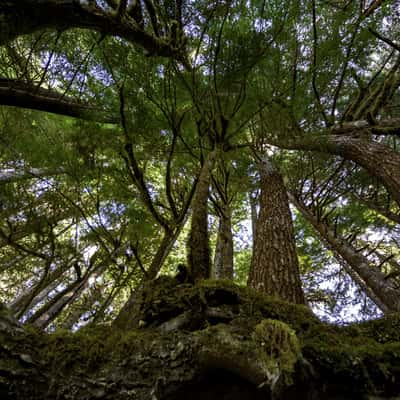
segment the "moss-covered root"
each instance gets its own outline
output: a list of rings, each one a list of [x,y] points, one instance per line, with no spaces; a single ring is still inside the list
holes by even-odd
[[[242,329],[222,324],[208,328],[208,335],[204,335],[204,330],[202,334],[203,347],[200,353],[200,361],[205,369],[222,369],[232,372],[254,384],[260,389],[268,392],[274,397],[293,382],[294,366],[301,357],[300,345],[294,331],[286,324],[280,321],[271,319],[265,319],[258,323],[250,334]]]

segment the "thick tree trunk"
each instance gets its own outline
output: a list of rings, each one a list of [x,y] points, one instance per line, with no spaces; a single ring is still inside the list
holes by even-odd
[[[400,393],[399,316],[394,315],[378,320],[352,326],[337,327],[320,322],[306,307],[275,300],[225,282],[221,285],[211,282],[197,286],[184,284],[177,286],[173,278],[164,277],[151,282],[145,287],[140,310],[142,328],[131,331],[122,331],[109,326],[86,327],[74,334],[62,332],[50,335],[21,327],[0,304],[0,397],[5,400],[44,400],[57,399],[92,400],[96,399],[113,400],[131,399],[140,400],[220,400],[222,395],[229,400],[256,400],[373,399],[392,399]]]
[[[257,222],[255,245],[253,251],[252,267],[249,274],[248,285],[266,294],[299,304],[305,304],[304,295],[301,286],[292,220],[285,186],[281,175],[267,159],[260,164],[260,209]]]
[[[231,210],[229,205],[225,205],[221,211],[221,214],[219,218],[219,223],[214,259],[214,263],[212,271],[212,277],[216,279],[233,279],[234,270],[233,265],[233,237],[232,233]]]
[[[373,295],[371,298],[374,302],[374,296],[378,299],[377,305],[384,311],[400,311],[400,290],[396,289],[392,284],[378,268],[370,264],[369,260],[344,240],[336,235],[333,229],[323,223],[302,203],[290,194],[290,200],[302,214],[311,224],[320,235],[324,242],[352,268],[372,291]],[[370,293],[366,291],[367,296]]]
[[[252,239],[252,246],[253,250],[255,248],[256,234],[258,215],[258,196],[254,196],[253,193],[249,192],[248,196],[249,198],[251,217]],[[253,268],[254,257],[252,257],[250,265],[250,269],[251,271],[254,267]]]
[[[202,279],[210,278],[211,268],[208,228],[208,205],[209,189],[212,170],[216,159],[218,155],[218,151],[214,149],[207,157],[203,164],[197,185],[196,190],[192,204],[192,215],[191,228],[188,243],[188,261],[191,277],[196,282]]]
[[[273,144],[279,147],[287,149],[293,149],[309,151],[317,151],[342,156],[345,160],[350,160],[361,166],[367,170],[371,176],[378,178],[385,186],[396,202],[400,205],[400,153],[380,143],[361,137],[355,136],[333,135],[316,135],[293,140],[274,140]]]

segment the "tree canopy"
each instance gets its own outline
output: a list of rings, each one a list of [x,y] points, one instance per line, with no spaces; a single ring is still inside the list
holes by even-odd
[[[261,399],[394,398],[400,391],[400,351],[399,328],[400,296],[400,151],[400,3],[396,0],[260,0],[2,0],[0,10],[0,397],[7,399],[192,399]]]
[[[399,211],[400,199],[400,156],[397,148],[400,129],[400,8],[397,1],[149,1],[5,0],[0,5],[0,187],[0,235],[1,275],[0,298],[18,319],[44,329],[77,328],[89,322],[117,321],[142,284],[160,274],[174,274],[179,263],[189,263],[191,278],[196,281],[210,276],[235,280],[291,301],[308,304],[328,318],[365,318],[400,309]],[[283,261],[277,264],[276,287],[267,288],[266,279],[272,282],[274,275],[263,265],[281,257]],[[300,274],[303,290],[289,296],[283,287],[299,285],[295,274]],[[271,221],[269,230],[262,228],[260,220]],[[296,247],[289,242],[294,236]]]

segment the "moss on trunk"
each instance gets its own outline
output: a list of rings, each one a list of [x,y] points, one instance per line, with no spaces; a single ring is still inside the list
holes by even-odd
[[[3,399],[147,399],[179,400],[198,390],[209,399],[225,396],[229,399],[355,399],[390,398],[400,393],[400,315],[392,314],[375,321],[339,327],[321,322],[306,307],[272,299],[250,289],[238,287],[228,281],[202,281],[199,285],[179,284],[172,278],[162,277],[148,283],[143,290],[134,329],[117,329],[111,326],[88,326],[75,333],[63,332],[44,334],[29,327],[20,327],[3,308],[0,317],[0,394]]]

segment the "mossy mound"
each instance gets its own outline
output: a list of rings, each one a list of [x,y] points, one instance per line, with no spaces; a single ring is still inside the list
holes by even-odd
[[[289,369],[283,373],[286,387],[291,383],[299,386],[299,392],[303,385],[311,380],[317,391],[324,387],[327,392],[332,391],[351,398],[365,398],[372,396],[394,397],[400,393],[400,315],[392,314],[380,319],[347,326],[338,326],[322,322],[305,306],[292,304],[265,296],[251,289],[238,286],[229,281],[204,281],[195,286],[187,284],[177,285],[173,278],[162,277],[147,284],[143,292],[142,301],[137,318],[140,329],[150,328],[168,332],[177,330],[191,332],[202,331],[221,324],[239,328],[256,338],[261,326],[268,326],[266,321],[277,321],[286,325],[275,324],[280,327],[287,326],[294,343],[299,343],[299,355],[293,344],[293,353],[287,353],[290,362],[282,362],[281,370]],[[284,358],[285,352],[277,350],[278,358]],[[214,338],[218,336],[213,332]]]
[[[288,303],[262,295],[250,289],[239,287],[228,281],[204,281],[196,285],[177,283],[173,278],[162,277],[146,284],[135,305],[135,314],[118,326],[88,326],[75,333],[63,331],[48,335],[28,328],[23,329],[3,311],[0,317],[0,350],[2,354],[0,392],[3,398],[31,400],[56,398],[61,399],[146,399],[180,400],[187,393],[195,393],[199,388],[213,400],[211,393],[220,393],[225,390],[228,399],[239,399],[235,393],[241,393],[243,399],[294,399],[299,400],[332,399],[392,399],[400,393],[400,368],[399,315],[393,314],[378,320],[347,326],[336,326],[321,322],[307,307]],[[230,390],[228,382],[231,378],[235,391]],[[32,382],[32,387],[27,384],[29,376]],[[221,376],[220,383],[214,376]]]

